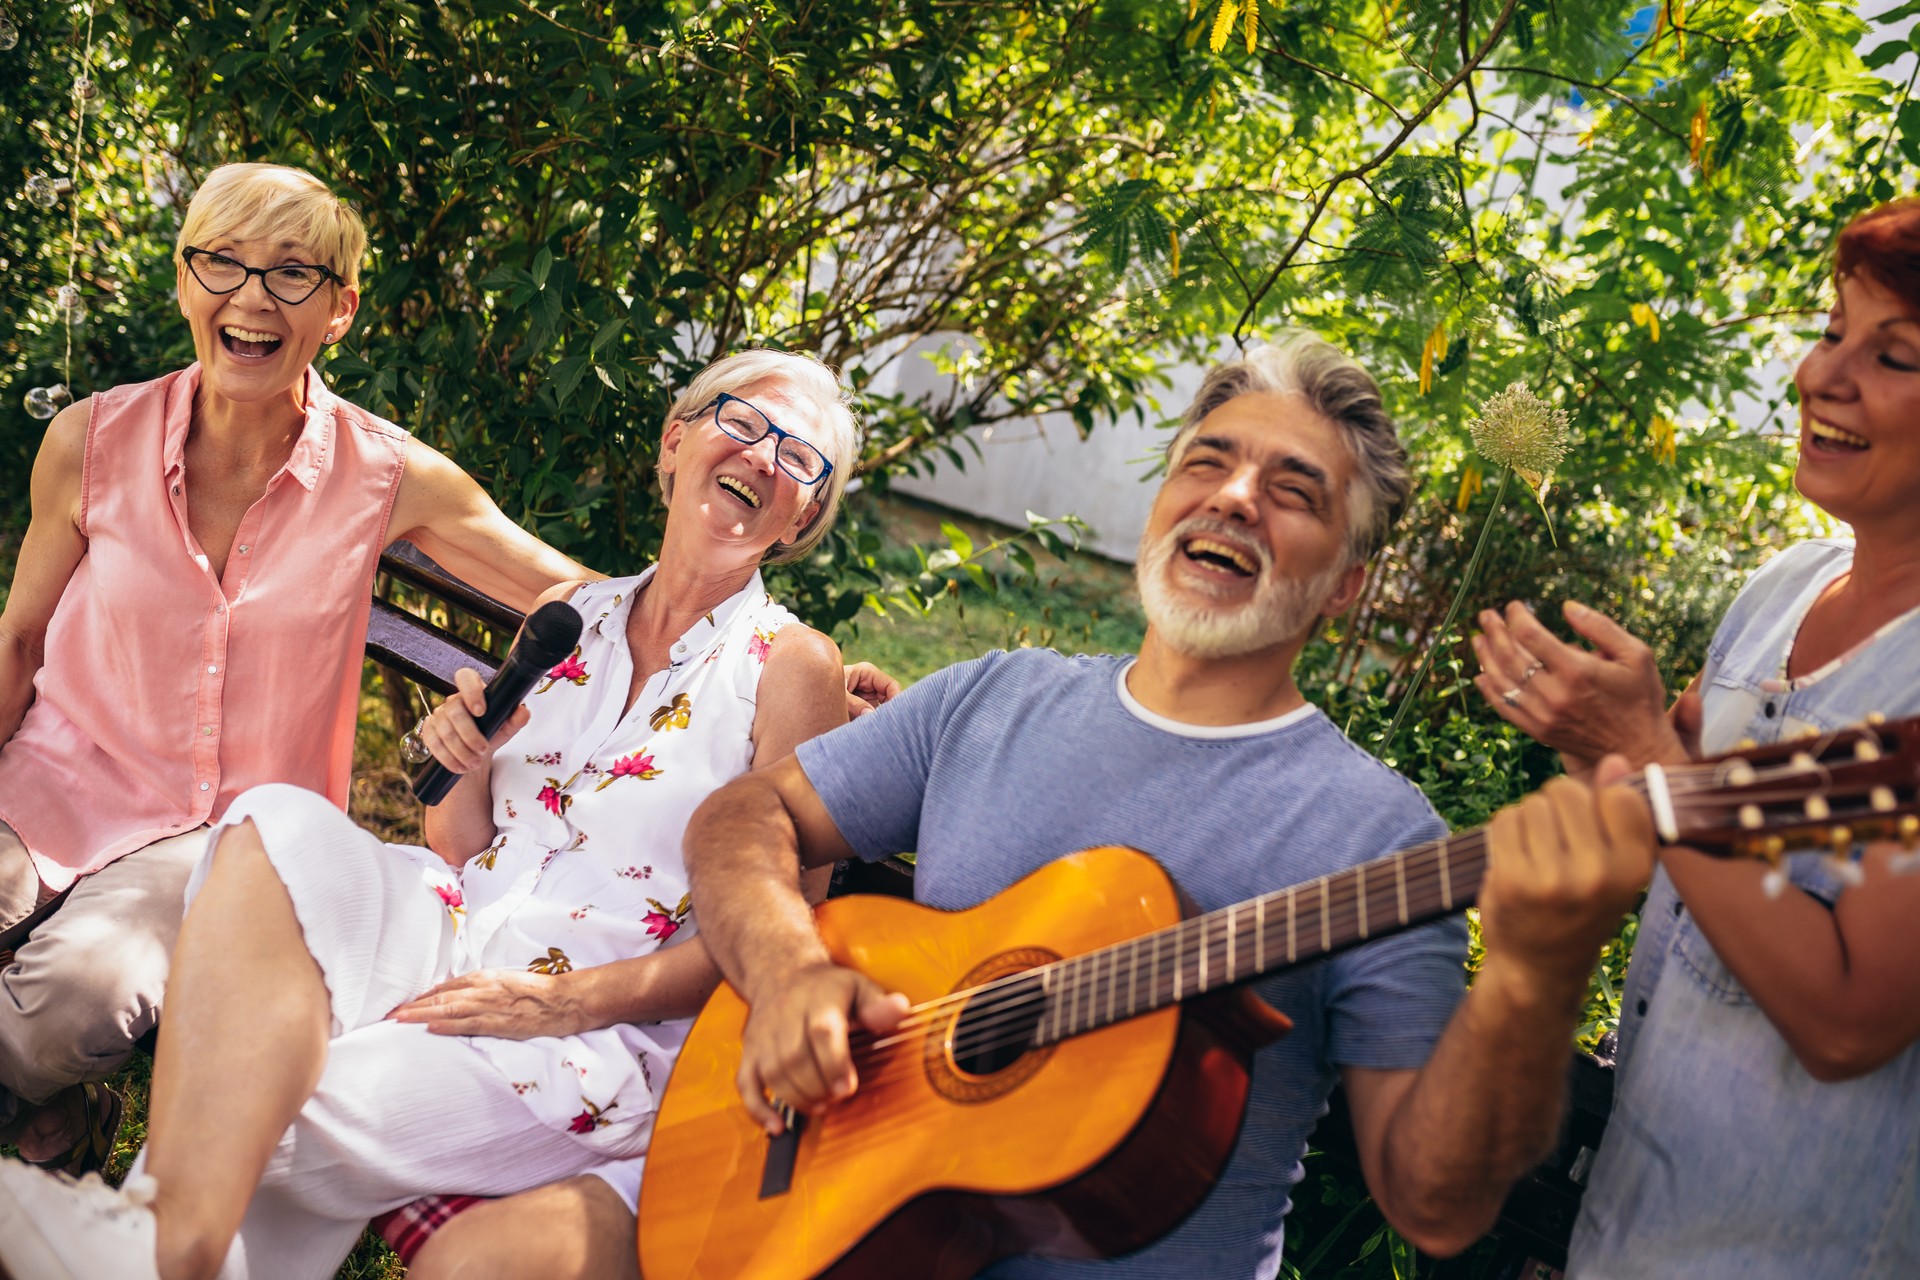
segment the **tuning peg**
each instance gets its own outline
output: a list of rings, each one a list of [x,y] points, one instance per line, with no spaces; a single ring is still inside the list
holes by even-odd
[[[1877,743],[1867,738],[1861,738],[1854,741],[1854,756],[1857,761],[1867,763],[1878,761],[1883,757],[1883,752]]]
[[[1738,822],[1743,829],[1750,830],[1758,830],[1765,826],[1764,812],[1758,804],[1747,803],[1740,806],[1738,810]]]
[[[1743,787],[1751,785],[1757,780],[1757,773],[1750,764],[1743,760],[1734,760],[1727,765],[1724,777],[1726,785],[1733,787]]]
[[[1920,816],[1908,814],[1901,817],[1895,825],[1894,834],[1905,846],[1905,852],[1893,856],[1889,861],[1889,867],[1895,874],[1908,874],[1920,870]]]
[[[1812,795],[1807,798],[1804,804],[1805,815],[1809,820],[1817,822],[1824,821],[1831,816],[1831,808],[1825,797],[1818,795]]]
[[[1826,860],[1829,868],[1842,885],[1849,888],[1858,888],[1864,881],[1864,870],[1858,862],[1843,854],[1836,853]]]
[[[1869,793],[1869,805],[1875,813],[1887,813],[1898,809],[1898,801],[1891,787],[1880,785],[1872,788]]]

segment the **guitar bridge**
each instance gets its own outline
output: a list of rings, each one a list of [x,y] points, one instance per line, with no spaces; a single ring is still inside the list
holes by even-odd
[[[769,1139],[759,1195],[762,1200],[784,1194],[790,1189],[797,1160],[798,1146],[807,1117],[784,1104],[779,1108],[785,1124],[785,1132]]]

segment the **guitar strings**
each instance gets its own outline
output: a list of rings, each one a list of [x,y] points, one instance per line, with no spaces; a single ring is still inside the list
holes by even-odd
[[[911,1033],[931,1023],[945,1008],[1023,981],[1036,985],[1038,969],[1018,972],[916,1005],[894,1031],[878,1037],[857,1029],[850,1037],[850,1050],[868,1064],[860,1085],[869,1099],[922,1069],[925,1038]],[[1061,989],[1040,993],[1044,1007],[1065,1000],[1077,1012],[1084,993],[1090,1011],[1095,1008],[1104,985],[1110,996],[1117,978],[1119,947],[1133,948],[1129,963],[1137,967],[1139,946],[1151,933],[1046,965],[1062,975]],[[1329,930],[1337,920],[1343,944],[1359,940],[1360,903],[1365,900],[1369,917],[1376,919],[1374,897],[1391,897],[1397,902],[1403,880],[1378,878],[1361,893],[1359,879],[1349,870],[1317,881],[1327,899],[1324,911]],[[1045,1007],[1037,1014],[1030,1008],[1002,1010],[970,1021],[951,1047],[955,1057],[972,1056],[1032,1042],[1034,1029],[1047,1014]],[[1251,943],[1250,931],[1239,933],[1230,945],[1223,928],[1211,929],[1212,917],[1247,911],[1254,899],[1155,931],[1163,936],[1199,928],[1209,959],[1229,957]],[[1710,766],[1682,767],[1668,771],[1669,789],[1675,797],[1724,787],[1733,762],[1723,761]],[[1448,856],[1460,855],[1446,870],[1463,878],[1484,873],[1484,830],[1464,833],[1446,840]],[[1804,798],[1805,789],[1757,791],[1763,773],[1805,775],[1805,768],[1786,766],[1761,770],[1743,785],[1742,800],[1749,803],[1786,803]],[[1425,858],[1421,869],[1403,879],[1408,896],[1431,889],[1443,872]],[[901,1099],[882,1099],[879,1112],[867,1106],[869,1120],[902,1110],[923,1110],[929,1096],[909,1095]],[[1148,978],[1149,1000],[1172,992],[1171,976],[1156,966]],[[1287,924],[1285,914],[1267,922],[1260,935],[1263,946]],[[1302,912],[1297,903],[1293,918],[1322,916],[1320,903],[1310,901]],[[886,1052],[910,1043],[921,1046],[921,1053]],[[1307,963],[1324,955],[1323,948],[1296,963]],[[1113,956],[1104,974],[1097,956]],[[1822,765],[1818,772],[1830,782],[1831,773]],[[1061,1039],[1080,1034],[1075,1011],[1075,1029]],[[1376,918],[1398,917],[1396,912],[1385,912]],[[1228,984],[1209,982],[1206,991]],[[1077,971],[1090,964],[1091,975]],[[1638,777],[1629,784],[1641,791]],[[1437,850],[1441,841],[1423,848]],[[1020,1027],[1007,1035],[1012,1022]]]
[[[1254,944],[1255,930],[1241,931],[1230,946],[1226,937],[1225,917],[1245,914],[1257,900],[1249,900],[1134,938],[948,994],[915,1006],[892,1031],[876,1036],[856,1030],[849,1038],[866,1040],[849,1048],[861,1056],[903,1044],[948,1006],[981,997],[1022,982],[1036,988],[1039,1011],[1026,998],[990,1014],[969,1020],[952,1045],[956,1056],[974,1056],[1034,1039],[1039,1025],[1051,1016],[1057,1028],[1064,1020],[1073,1023],[1066,1036],[1082,1033],[1078,1011],[1084,999],[1097,1027],[1120,1019],[1098,1018],[1097,1008],[1103,991],[1114,1005],[1123,946],[1133,950],[1126,963],[1129,977],[1138,979],[1140,945],[1156,933],[1182,940],[1199,930],[1201,945],[1177,951],[1183,962],[1170,974],[1157,964],[1147,976],[1149,1010],[1165,1006],[1160,997],[1179,985],[1176,980],[1204,950],[1208,963],[1234,961],[1241,949]],[[1360,894],[1353,867],[1305,885],[1322,890],[1307,906],[1309,917],[1322,914],[1319,897],[1327,896],[1326,912],[1341,925],[1339,946],[1370,937],[1357,929],[1363,900],[1368,918],[1392,919],[1398,932],[1397,909],[1376,913],[1376,896],[1397,903],[1403,885],[1409,898],[1434,886],[1443,873],[1425,868],[1383,883],[1387,858],[1365,864],[1376,871],[1375,883]],[[1690,794],[1722,786],[1733,761],[1705,766],[1682,766],[1668,771],[1670,791]],[[1458,874],[1469,873],[1467,857],[1484,864],[1480,850],[1468,847],[1484,835],[1476,830],[1446,840],[1447,854],[1461,856]],[[1742,796],[1750,803],[1784,802],[1799,798],[1805,791],[1759,792],[1749,783]],[[1261,947],[1287,923],[1284,917],[1268,923],[1260,938]],[[1051,992],[1045,988],[1042,970],[1052,970],[1061,980]],[[1403,852],[1420,856],[1440,849],[1442,841]],[[1196,992],[1214,990],[1227,983],[1195,981]],[[1012,1037],[994,1034],[1011,1023],[1020,1028]],[[1787,766],[1769,771],[1804,775],[1806,769]],[[1316,944],[1311,959],[1331,948]],[[1063,1002],[1069,1011],[1064,1019],[1056,1011]],[[1641,790],[1637,776],[1630,784]]]
[[[965,1022],[952,1042],[951,1055],[964,1058],[1031,1041],[1036,1020],[1030,1008],[1011,1011],[998,1010]],[[1328,911],[1334,948],[1360,939],[1356,929],[1359,918],[1359,895],[1341,890],[1352,888],[1354,880],[1332,880]],[[925,1038],[913,1033],[933,1019],[920,1018],[912,1028],[903,1024],[887,1034],[854,1033],[861,1043],[849,1045],[857,1059],[910,1042],[923,1043]],[[1067,975],[1049,1001],[1070,1000],[1077,1005],[1091,987],[1095,1000],[1110,982],[1106,971],[1086,977]],[[1145,987],[1150,1004],[1144,1013],[1176,1003],[1167,998],[1173,987],[1169,955],[1163,956],[1160,968],[1146,976]],[[1481,873],[1485,857],[1477,850],[1458,850],[1461,856],[1449,864],[1453,875],[1464,881]],[[1206,944],[1210,968],[1215,957],[1223,959],[1228,952],[1223,930],[1210,929]],[[1285,953],[1276,940],[1286,927],[1285,916],[1277,916],[1268,920],[1264,934],[1276,957]],[[1437,871],[1408,878],[1409,895],[1438,885],[1442,876]],[[1385,882],[1365,895],[1391,901],[1396,895],[1395,885]],[[1297,914],[1313,917],[1317,933],[1319,906],[1316,894],[1314,901],[1303,905]],[[1253,945],[1253,929],[1237,936],[1233,947],[1239,952]],[[1316,938],[1311,954],[1301,955],[1297,963],[1308,963],[1326,953]],[[1106,948],[1054,964],[1062,965],[1111,952],[1115,948]],[[1205,917],[1196,917],[1159,932],[1190,929]],[[918,1055],[903,1055],[907,1071],[918,1068]],[[954,1004],[954,997],[944,997],[920,1007]],[[1184,961],[1192,962],[1200,948],[1182,951]],[[1033,980],[1037,970],[1029,970],[1011,977]],[[1227,984],[1218,980],[1207,983],[1206,990],[1216,990]],[[985,986],[955,994],[965,998]],[[1135,938],[1116,945],[1124,948],[1141,940]],[[1081,1033],[1077,1028],[1060,1039]],[[1269,966],[1270,973],[1286,966]],[[1006,978],[991,985],[1005,985]]]

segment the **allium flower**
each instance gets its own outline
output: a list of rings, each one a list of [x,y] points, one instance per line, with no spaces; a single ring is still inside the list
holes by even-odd
[[[1468,425],[1476,449],[1493,464],[1511,468],[1535,491],[1541,490],[1568,450],[1569,420],[1566,411],[1549,406],[1520,381],[1488,399],[1480,416]]]

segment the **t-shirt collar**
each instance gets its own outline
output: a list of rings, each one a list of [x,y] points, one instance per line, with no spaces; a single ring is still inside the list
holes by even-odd
[[[1160,730],[1186,738],[1208,740],[1247,738],[1284,729],[1319,714],[1318,708],[1309,703],[1276,717],[1259,721],[1227,725],[1199,725],[1178,721],[1151,711],[1138,701],[1127,686],[1127,674],[1138,659],[1128,658],[1119,665],[1115,686],[1118,697],[1127,712],[1142,722]]]

